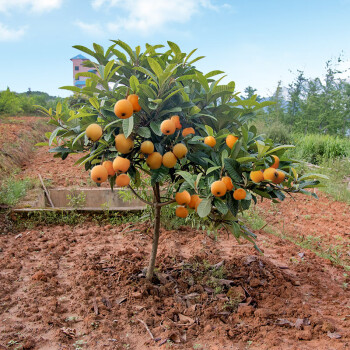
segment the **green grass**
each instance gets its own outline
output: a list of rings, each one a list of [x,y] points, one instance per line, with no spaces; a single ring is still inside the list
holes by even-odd
[[[3,181],[2,185],[0,189],[0,204],[11,206],[13,206],[17,204],[21,198],[25,196],[28,190],[32,189],[35,185],[35,181],[29,178],[23,179],[18,179],[10,178],[7,180]]]

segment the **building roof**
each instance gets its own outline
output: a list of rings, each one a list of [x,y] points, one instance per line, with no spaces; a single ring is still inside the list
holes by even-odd
[[[74,57],[69,60],[72,60],[78,59],[85,60],[89,60],[87,58],[80,54],[79,54]]]
[[[81,81],[77,80],[79,81],[75,81],[75,86],[81,85],[85,85],[87,83],[85,81]]]

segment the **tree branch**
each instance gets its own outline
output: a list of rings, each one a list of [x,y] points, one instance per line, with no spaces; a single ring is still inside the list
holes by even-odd
[[[153,203],[150,202],[144,199],[129,185],[128,186],[131,191],[132,191],[135,196],[143,202],[148,205],[153,206]]]
[[[174,199],[171,200],[166,202],[161,202],[156,204],[157,207],[162,207],[166,205],[168,205],[177,201]]]

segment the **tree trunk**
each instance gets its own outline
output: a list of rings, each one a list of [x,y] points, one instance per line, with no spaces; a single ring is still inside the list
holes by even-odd
[[[161,207],[157,205],[160,203],[160,198],[159,183],[156,183],[154,187],[153,188],[154,195],[155,213],[154,226],[153,241],[151,254],[149,264],[147,271],[146,278],[151,281],[153,277],[156,257],[157,253],[159,239],[160,221]]]

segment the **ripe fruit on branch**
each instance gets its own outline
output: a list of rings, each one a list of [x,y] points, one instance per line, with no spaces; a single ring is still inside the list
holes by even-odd
[[[123,173],[127,172],[130,166],[130,160],[119,156],[115,158],[113,162],[113,168],[116,173]]]
[[[126,99],[122,99],[122,100],[117,101],[114,107],[114,112],[117,117],[121,119],[127,119],[131,117],[133,113],[133,106],[131,102]]]
[[[91,171],[91,179],[96,183],[102,183],[107,180],[108,176],[108,172],[106,168],[105,167],[101,165],[96,165],[98,166],[94,166]]]
[[[162,156],[161,154],[157,152],[154,152],[150,154],[147,159],[146,162],[148,165],[150,169],[157,169],[161,167],[162,163]]]
[[[176,165],[177,161],[177,159],[173,152],[169,151],[164,154],[162,160],[163,165],[168,168],[172,168]]]
[[[130,181],[130,177],[126,174],[121,174],[116,177],[116,186],[119,187],[124,187],[129,185]]]
[[[233,194],[233,198],[236,200],[241,200],[245,198],[246,198],[246,192],[245,190],[240,188],[240,189],[235,190]]]
[[[200,195],[195,194],[193,195],[192,195],[189,204],[188,202],[188,207],[192,209],[194,209],[198,200],[200,199],[199,196]]]
[[[226,195],[227,189],[225,182],[224,182],[220,180],[214,182],[213,182],[211,186],[211,192],[214,196],[219,197]]]
[[[154,144],[150,141],[145,141],[143,142],[142,143],[140,149],[141,152],[145,154],[150,154],[154,152]]]
[[[180,206],[178,207],[177,207],[175,212],[176,216],[182,218],[186,218],[188,216],[188,212],[187,208],[183,207],[184,206]]]
[[[160,129],[162,133],[166,135],[170,135],[174,134],[176,130],[176,126],[173,120],[167,119],[169,120],[164,120],[161,124]]]
[[[100,139],[102,135],[103,132],[101,127],[100,125],[93,123],[95,124],[90,124],[86,129],[86,135],[88,139],[94,142]]]
[[[207,145],[211,147],[214,147],[216,144],[216,139],[212,136],[207,136],[206,138],[205,136],[204,143]]]
[[[115,174],[115,172],[113,168],[113,162],[109,160],[102,162],[102,166],[104,166],[107,170],[109,176],[114,176]]]
[[[260,170],[256,171],[251,171],[250,176],[251,180],[256,183],[258,183],[264,180],[264,175],[262,171]]]
[[[175,199],[178,204],[181,205],[189,204],[191,200],[191,196],[188,191],[184,190],[183,192],[179,192],[175,194]]]
[[[238,137],[231,134],[226,137],[226,142],[227,146],[231,149],[233,148],[238,139]]]
[[[231,191],[234,187],[234,186],[230,177],[226,176],[222,178],[222,180],[225,184],[227,189],[227,191]]]
[[[269,167],[271,168],[266,169],[263,174],[264,178],[264,180],[269,180],[273,182],[273,183],[277,183],[274,181],[278,181],[278,172],[275,168]]]
[[[200,198],[196,201],[195,206],[195,210],[197,211],[199,205],[202,201],[203,199]]]
[[[141,109],[141,107],[138,102],[139,98],[138,95],[134,94],[132,94],[127,97],[127,101],[128,101],[132,104],[133,108],[133,112],[139,112]]]
[[[172,151],[177,158],[180,159],[184,158],[187,155],[188,151],[187,147],[183,144],[182,143],[178,143],[173,147],[173,151]]]
[[[274,155],[271,156],[274,158],[274,163],[269,167],[277,169],[279,166],[279,160],[278,156]]]
[[[118,152],[123,153],[121,154],[126,154],[131,152],[134,146],[134,142],[130,137],[126,138],[124,134],[118,134],[115,138],[115,146]]]
[[[285,179],[285,174],[281,171],[277,170],[278,174],[277,180],[276,178],[274,182],[275,184],[279,184],[282,183]]]
[[[183,127],[182,126],[180,122],[180,117],[177,115],[173,116],[169,119],[175,123],[175,126],[178,131],[179,130]]]
[[[183,129],[182,134],[183,137],[185,137],[190,134],[194,134],[193,135],[195,134],[195,130],[191,127]]]

